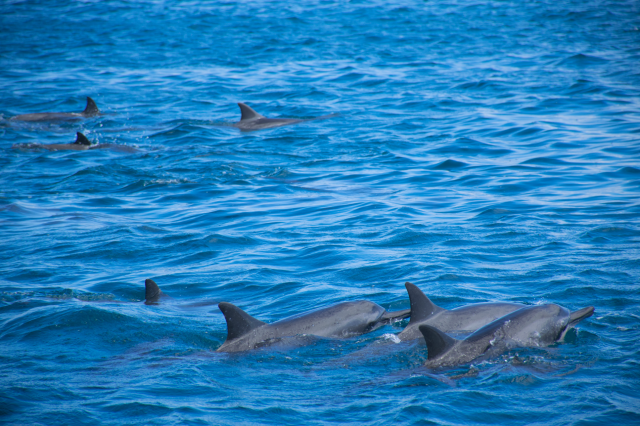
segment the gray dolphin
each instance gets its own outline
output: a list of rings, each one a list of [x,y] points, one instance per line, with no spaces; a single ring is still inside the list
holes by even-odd
[[[410,309],[392,312],[388,312],[380,306],[372,302],[360,300],[360,301],[345,302],[303,314],[291,317],[269,324],[254,318],[239,308],[232,304],[224,302],[218,305],[226,319],[228,335],[226,341],[217,351],[222,352],[236,352],[250,350],[263,345],[265,341],[304,334],[332,338],[344,338],[359,335],[370,332],[392,321],[404,319],[411,314]]]
[[[237,103],[241,111],[241,120],[233,125],[243,131],[251,131],[270,128],[281,127],[281,126],[297,124],[302,122],[329,118],[337,115],[335,114],[308,119],[299,119],[281,118],[275,119],[267,118],[263,116],[244,103]]]
[[[100,112],[94,100],[87,96],[87,102],[85,110],[79,113],[69,112],[63,112],[55,113],[57,112],[40,113],[24,114],[11,117],[10,120],[33,122],[48,121],[71,121],[100,115]]]
[[[48,144],[48,145],[36,143],[25,143],[15,144],[11,147],[14,149],[44,149],[52,151],[63,150],[73,150],[82,151],[91,149],[96,146],[89,141],[83,133],[77,132],[76,139],[75,143],[63,144]]]
[[[67,150],[72,150],[81,151],[99,149],[112,149],[124,152],[137,152],[137,149],[126,145],[108,144],[94,144],[83,134],[77,131],[76,140],[74,143],[66,144],[51,144],[27,143],[14,144],[11,148],[16,149],[30,150],[37,149],[45,149],[50,151]]]
[[[174,302],[174,299],[170,296],[161,291],[161,290],[154,280],[150,279],[145,279],[145,297],[144,304],[149,305],[157,305],[161,302]],[[207,308],[217,303],[216,301],[210,300],[200,300],[200,301],[188,303],[172,303],[172,305],[183,309],[202,308]]]
[[[563,339],[567,331],[582,320],[592,315],[595,307],[587,307],[574,312],[555,304],[546,304],[525,307],[504,316],[479,329],[463,340],[454,339],[443,332],[429,325],[420,325],[419,329],[425,340],[428,350],[428,359],[425,365],[430,368],[458,365],[468,363],[483,355],[494,356],[516,347],[545,347]]]
[[[405,286],[410,297],[411,317],[410,322],[402,332],[397,335],[399,339],[404,341],[423,337],[418,327],[423,324],[429,325],[445,332],[472,332],[507,314],[526,306],[518,303],[500,302],[480,303],[463,306],[452,310],[447,310],[436,305],[416,286],[406,281]]]

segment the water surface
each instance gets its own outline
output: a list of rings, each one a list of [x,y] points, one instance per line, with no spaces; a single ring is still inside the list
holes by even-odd
[[[0,417],[2,424],[334,424],[634,424],[640,421],[640,326],[640,4],[632,1],[440,2],[303,1],[296,4],[156,1],[45,2],[13,1],[0,4],[0,295]],[[403,282],[412,281],[441,306],[449,309],[475,302],[557,303],[573,310],[592,305],[597,311],[561,344],[550,348],[515,350],[499,358],[444,371],[424,370],[427,351],[423,343],[395,344],[392,335],[401,331],[406,322],[349,340],[309,339],[305,347],[289,342],[236,356],[214,352],[226,339],[226,325],[216,303],[230,301],[267,323],[338,302],[367,298],[392,311],[410,306]],[[245,102],[267,117],[307,118],[336,113],[339,117],[246,134],[228,125],[241,117],[236,102]],[[22,123],[6,120],[20,113],[82,110],[89,95],[106,115],[74,123]],[[18,143],[72,143],[78,130],[97,143],[123,145],[137,150],[49,151],[11,148]],[[171,299],[153,307],[142,304],[144,279],[153,278]]]

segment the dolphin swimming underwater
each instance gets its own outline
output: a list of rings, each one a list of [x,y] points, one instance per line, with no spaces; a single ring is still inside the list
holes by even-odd
[[[51,151],[66,150],[82,151],[100,149],[112,149],[124,152],[137,152],[137,149],[126,145],[108,144],[94,144],[83,134],[77,131],[76,140],[74,143],[66,144],[50,144],[26,143],[14,144],[11,148],[26,150],[43,149]]]
[[[237,103],[241,111],[241,120],[233,125],[243,131],[251,131],[263,129],[272,128],[301,123],[307,121],[324,119],[336,116],[335,114],[308,119],[299,119],[281,118],[275,119],[267,118],[263,116],[244,103]]]
[[[35,113],[18,115],[10,118],[10,120],[33,122],[46,121],[68,121],[97,116],[101,114],[94,100],[87,96],[87,103],[84,111],[78,113],[70,112],[61,112]]]
[[[411,317],[410,322],[402,332],[396,336],[402,341],[421,338],[422,334],[419,329],[419,325],[426,324],[445,332],[472,332],[507,314],[522,308],[526,305],[516,303],[500,302],[479,303],[464,306],[451,310],[447,310],[436,305],[416,286],[406,281],[405,286],[410,297]]]
[[[468,363],[483,355],[494,356],[516,347],[545,347],[563,339],[567,331],[582,320],[593,315],[594,307],[587,307],[574,312],[555,304],[546,304],[525,307],[504,316],[479,329],[463,340],[458,340],[429,325],[420,325],[419,329],[423,336],[427,345],[428,353],[428,359],[424,366],[431,368],[451,366]]]
[[[50,151],[65,150],[73,150],[82,151],[91,149],[96,146],[89,141],[83,133],[77,132],[76,136],[76,140],[74,143],[64,144],[48,144],[48,145],[36,143],[25,143],[15,144],[11,147],[14,149],[45,149]]]
[[[224,315],[227,322],[227,339],[217,352],[236,352],[250,350],[260,346],[265,341],[304,334],[332,338],[345,338],[359,335],[370,332],[392,321],[404,319],[410,315],[410,309],[392,312],[388,312],[380,306],[372,302],[360,300],[360,301],[345,302],[299,315],[294,316],[269,324],[254,318],[233,304],[224,302],[218,305]]]

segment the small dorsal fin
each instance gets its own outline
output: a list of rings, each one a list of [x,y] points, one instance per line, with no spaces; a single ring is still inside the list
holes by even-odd
[[[158,301],[158,300],[163,294],[158,285],[154,281],[150,279],[145,279],[145,303],[153,303]]]
[[[458,341],[439,330],[428,325],[419,325],[419,331],[422,333],[426,343],[428,351],[428,360],[432,360],[443,354],[454,346]]]
[[[247,105],[243,103],[238,103],[239,108],[240,106],[241,112],[241,121],[249,120],[253,120],[261,118],[266,118],[255,111],[250,107]]]
[[[101,114],[95,102],[92,98],[88,97],[87,98],[87,104],[85,110],[81,113],[85,116],[93,116]]]
[[[77,132],[77,138],[74,144],[85,145],[89,146],[92,145],[91,143],[85,135],[79,132]]]
[[[227,324],[227,329],[228,333],[226,341],[232,341],[257,328],[266,324],[263,322],[254,318],[236,306],[230,303],[222,302],[218,306],[225,317]]]
[[[414,324],[419,323],[438,312],[445,310],[437,306],[416,286],[410,282],[406,282],[405,286],[409,295],[411,311],[411,318],[409,324]]]

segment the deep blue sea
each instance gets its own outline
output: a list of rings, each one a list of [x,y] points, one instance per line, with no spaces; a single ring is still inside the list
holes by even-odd
[[[6,1],[0,4],[0,421],[4,425],[219,425],[236,424],[565,425],[640,424],[640,1],[443,1],[304,1],[292,3],[263,1]],[[404,282],[416,283],[437,305],[449,309],[476,302],[556,303],[573,310],[593,305],[596,312],[562,343],[546,348],[514,350],[496,358],[442,370],[427,370],[425,342],[394,343],[407,320],[349,340],[307,339],[308,345],[278,344],[238,355],[214,352],[226,340],[226,322],[216,304],[229,301],[268,323],[340,302],[367,299],[393,311],[410,307]],[[336,113],[336,118],[244,133],[229,125],[240,119],[239,101],[268,117],[309,118]],[[22,113],[82,111],[89,95],[105,115],[76,122],[20,122],[7,119]],[[125,147],[85,151],[46,151],[36,144],[72,143],[78,130],[94,142]],[[143,304],[145,279],[153,278],[170,298],[156,305]],[[32,144],[32,149],[15,149],[15,144]]]

